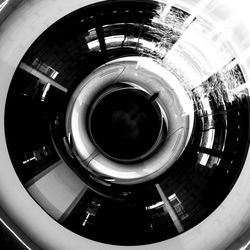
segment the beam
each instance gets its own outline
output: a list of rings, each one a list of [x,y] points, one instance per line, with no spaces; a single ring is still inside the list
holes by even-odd
[[[30,66],[25,63],[22,62],[19,67],[19,68],[36,77],[42,81],[48,83],[58,89],[66,93],[68,90],[68,89],[64,87],[46,75],[33,67]]]
[[[168,213],[174,224],[178,232],[178,233],[182,233],[184,231],[184,227],[182,226],[181,222],[166,196],[163,191],[159,184],[156,184],[156,187],[159,194],[161,198],[164,203],[163,210]]]

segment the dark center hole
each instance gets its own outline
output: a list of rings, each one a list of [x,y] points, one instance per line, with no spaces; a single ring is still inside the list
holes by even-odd
[[[142,91],[133,89],[121,89],[109,93],[100,98],[92,110],[90,117],[89,129],[94,142],[102,152],[116,160],[131,160],[145,156],[156,143],[161,131],[162,121],[161,114],[157,103],[146,93]]]

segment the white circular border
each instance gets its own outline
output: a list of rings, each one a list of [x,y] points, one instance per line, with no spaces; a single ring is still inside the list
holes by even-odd
[[[0,117],[1,121],[0,130],[0,161],[1,166],[0,171],[0,202],[1,206],[18,226],[39,246],[43,249],[52,250],[75,249],[86,249],[90,250],[97,249],[107,250],[118,249],[125,249],[126,247],[109,245],[95,242],[76,235],[63,227],[44,212],[29,195],[20,182],[15,172],[11,163],[6,145],[4,125],[4,119],[5,103],[9,85],[18,64],[27,50],[37,37],[48,27],[60,18],[73,11],[81,7],[97,2],[97,0],[90,0],[86,1],[78,0],[45,0],[41,1],[32,0],[28,1],[24,1],[18,6],[1,26],[0,33],[0,73],[1,77],[0,92]],[[235,239],[237,238],[242,231],[247,228],[250,222],[250,190],[248,186],[250,182],[250,156],[248,155],[242,172],[237,182],[228,196],[220,206],[208,218],[198,225],[190,230],[174,238],[158,243],[143,246],[129,247],[129,249],[158,250],[162,249],[175,250],[200,250],[223,249]]]
[[[75,91],[70,102],[66,116],[66,134],[68,135],[70,143],[79,161],[83,163],[83,167],[97,175],[100,174],[105,180],[127,185],[145,182],[158,176],[171,167],[180,156],[188,142],[191,133],[193,129],[193,103],[181,85],[175,77],[158,63],[149,58],[135,57],[126,57],[119,60],[114,60],[98,68],[83,80]],[[100,154],[93,158],[86,167],[86,162],[89,158],[94,153],[95,149],[88,135],[86,125],[81,122],[86,119],[87,107],[99,89],[100,83],[102,87],[107,87],[113,81],[134,83],[140,88],[144,89],[150,94],[160,91],[158,101],[168,121],[168,137],[161,147],[157,155],[143,162],[131,164],[132,168],[127,168],[127,165],[123,163],[115,163],[104,156]]]

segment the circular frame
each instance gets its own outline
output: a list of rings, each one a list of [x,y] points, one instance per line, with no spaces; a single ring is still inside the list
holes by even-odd
[[[165,172],[179,157],[187,144],[193,129],[194,118],[193,113],[193,103],[181,85],[175,77],[158,63],[149,58],[134,57],[130,58],[129,57],[109,62],[105,65],[100,67],[83,80],[75,91],[69,104],[66,116],[66,132],[70,146],[80,162],[83,162],[83,167],[85,167],[85,161],[91,157],[95,152],[95,148],[88,135],[86,125],[82,121],[87,119],[87,111],[93,99],[97,94],[100,86],[107,89],[111,82],[126,82],[135,84],[136,87],[144,89],[151,95],[159,90],[159,95],[158,102],[162,110],[163,119],[168,122],[168,133],[166,141],[163,142],[158,153],[146,161],[130,164],[130,168],[121,163],[115,163],[101,154],[95,155],[88,164],[87,168],[94,173],[98,173],[102,175],[104,180],[111,180],[115,183],[128,185],[140,183],[153,179]]]
[[[122,247],[102,244],[84,238],[77,235],[62,227],[44,212],[29,195],[19,180],[13,168],[8,152],[6,144],[4,124],[4,111],[6,98],[10,82],[18,64],[26,51],[34,41],[43,31],[60,18],[77,9],[96,2],[95,0],[84,1],[76,0],[72,1],[60,0],[54,1],[44,0],[39,2],[31,1],[24,1],[18,6],[1,26],[0,47],[1,60],[0,65],[1,82],[0,89],[0,120],[2,121],[0,127],[0,137],[1,141],[0,148],[1,169],[0,170],[0,199],[2,208],[6,211],[9,217],[42,249],[84,249],[105,249],[125,249]],[[205,220],[195,227],[179,236],[169,240],[154,244],[153,247],[156,250],[164,249],[195,250],[224,249],[234,240],[247,228],[250,221],[250,216],[249,212],[250,206],[250,189],[247,188],[250,178],[250,157],[248,153],[246,160],[245,165],[235,185],[230,193],[221,205]],[[144,246],[130,247],[130,249],[152,249],[152,245]],[[249,20],[245,14],[246,21]]]

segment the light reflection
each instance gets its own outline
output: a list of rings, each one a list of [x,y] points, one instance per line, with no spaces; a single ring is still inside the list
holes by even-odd
[[[213,156],[210,156],[208,164],[207,163],[206,167],[211,169],[219,165],[221,160],[221,158]]]
[[[50,66],[43,62],[38,59],[40,58],[37,58],[33,61],[32,66],[37,68],[38,70],[46,75],[51,78],[54,79],[58,76],[59,72],[54,69]]]
[[[95,41],[88,42],[87,45],[90,51],[91,49],[92,51],[95,50],[99,50],[100,48],[100,44],[98,40],[93,40]]]
[[[186,213],[186,212],[181,202],[175,193],[174,193],[168,197],[168,199],[173,207],[177,215],[180,220],[184,220],[190,216]]]
[[[95,217],[97,216],[98,211],[101,206],[101,204],[99,200],[93,199],[95,200],[92,200],[90,204],[87,208],[86,210],[86,214],[85,218],[82,223],[82,226],[87,226],[87,225],[89,226],[94,224]]]
[[[87,44],[89,50],[97,50],[97,52],[100,48],[100,44],[99,41],[97,37],[97,33],[96,29],[89,29],[85,37],[85,40]]]
[[[3,219],[0,218],[1,223],[8,229],[11,233],[23,246],[29,250],[33,250],[17,235],[7,224],[8,223],[5,223]]]
[[[208,149],[212,149],[214,141],[215,135],[215,131],[214,129],[210,129],[210,130],[203,132],[202,135],[200,146],[205,148]]]
[[[45,85],[43,89],[43,93],[41,99],[42,102],[44,102],[47,95],[50,89],[51,85],[49,83]]]
[[[24,158],[23,165],[26,165],[30,163],[35,161],[36,162],[41,161],[50,156],[51,155],[51,151],[49,147],[47,146],[43,146],[43,147],[33,150],[30,154],[30,152],[24,154]]]
[[[246,243],[248,244],[246,244],[238,250],[249,250],[250,242],[250,241],[248,242]]]
[[[111,36],[105,37],[105,41],[107,48],[114,48],[119,47],[122,43],[124,41],[125,37],[124,35],[113,35],[115,36]]]
[[[4,9],[7,4],[8,4],[9,0],[8,0],[4,1],[4,2],[0,4],[0,12]]]
[[[152,205],[146,207],[146,210],[150,210],[160,208],[164,205],[164,202],[162,201],[158,202],[156,204]]]
[[[206,166],[210,157],[210,155],[204,153],[200,153],[199,156],[200,159],[198,161],[199,164],[203,166]]]
[[[160,5],[155,16],[152,19],[152,23],[155,25],[159,25],[171,28],[177,31],[181,32],[182,30],[183,23],[185,22],[189,15],[188,13],[182,10],[175,7],[174,7],[176,0],[169,0],[166,5]]]

